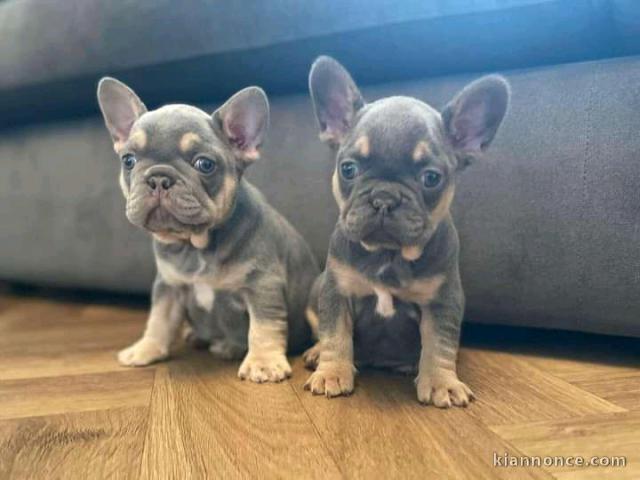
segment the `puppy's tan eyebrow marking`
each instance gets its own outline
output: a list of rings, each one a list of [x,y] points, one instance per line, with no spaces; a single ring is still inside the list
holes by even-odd
[[[412,154],[412,158],[414,162],[418,162],[425,159],[427,157],[432,155],[431,149],[429,145],[426,141],[419,141],[416,146]]]
[[[180,151],[183,153],[187,153],[194,148],[194,146],[198,143],[202,141],[199,135],[193,132],[186,132],[181,138],[179,144]]]
[[[370,143],[368,135],[363,135],[358,138],[354,144],[354,145],[361,157],[368,157],[370,154]]]
[[[137,149],[142,150],[146,147],[147,143],[147,135],[144,130],[138,129],[129,137],[129,142],[132,147]]]

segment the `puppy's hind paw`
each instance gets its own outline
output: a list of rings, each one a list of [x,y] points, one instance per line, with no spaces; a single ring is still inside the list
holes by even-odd
[[[168,350],[155,340],[150,338],[142,338],[134,344],[118,353],[118,360],[121,365],[134,367],[145,366],[158,361],[166,359],[168,356]]]
[[[246,356],[241,365],[238,372],[238,377],[243,380],[247,379],[256,383],[273,382],[279,382],[291,376],[292,371],[286,357],[283,353],[263,354],[252,354],[250,351]]]
[[[419,402],[425,404],[432,404],[439,408],[448,408],[452,406],[466,407],[475,397],[473,393],[469,387],[458,379],[455,374],[441,375],[436,374],[432,376],[422,374],[416,380],[417,394]]]
[[[313,395],[324,395],[329,398],[344,395],[348,395],[352,393],[354,389],[354,378],[355,370],[352,364],[345,362],[333,362],[329,363],[321,363],[315,371],[311,375],[304,386],[305,390],[310,390]]]
[[[317,368],[320,354],[321,350],[319,341],[313,346],[305,351],[302,356],[304,364],[307,369],[314,370]]]

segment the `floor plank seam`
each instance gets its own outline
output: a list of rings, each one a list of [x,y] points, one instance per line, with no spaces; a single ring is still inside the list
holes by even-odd
[[[139,461],[138,470],[138,474],[136,478],[142,478],[142,473],[143,463],[147,446],[149,436],[152,423],[152,404],[157,383],[158,372],[158,368],[154,366],[154,376],[148,403],[147,408],[148,409],[146,426],[145,431],[143,444]]]
[[[287,382],[294,393],[301,407],[308,419],[317,437],[321,444],[323,449],[335,465],[337,470],[340,474],[343,479],[347,479],[348,478],[326,444],[317,426],[313,420],[309,412],[305,407],[304,403],[297,390],[290,381]]]

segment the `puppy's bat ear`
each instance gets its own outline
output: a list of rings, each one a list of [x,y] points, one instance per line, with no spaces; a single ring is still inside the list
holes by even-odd
[[[510,88],[506,79],[497,75],[491,75],[479,79],[466,86],[445,108],[442,113],[445,130],[448,138],[455,150],[459,160],[459,168],[464,168],[486,149],[492,141],[506,113],[510,97]]]
[[[231,147],[241,159],[248,163],[259,158],[259,148],[262,144],[269,124],[269,103],[265,93],[260,87],[248,87],[233,95],[227,102],[214,112],[213,117]]]
[[[107,128],[111,135],[116,151],[128,139],[133,125],[140,116],[147,111],[146,107],[135,93],[127,86],[123,83],[113,78],[105,77],[99,81],[97,92],[98,100]]]
[[[349,73],[343,66],[331,57],[321,56],[312,65],[309,76],[309,87],[315,112],[321,130],[320,139],[334,145],[338,145],[352,125],[355,115],[364,105],[363,97]]]

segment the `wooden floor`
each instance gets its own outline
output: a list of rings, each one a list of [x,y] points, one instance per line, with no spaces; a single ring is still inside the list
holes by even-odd
[[[468,409],[439,410],[417,404],[411,378],[363,371],[353,397],[330,400],[309,395],[302,387],[307,375],[299,358],[294,359],[294,377],[281,385],[257,385],[237,380],[237,364],[216,362],[205,352],[181,351],[169,362],[142,369],[124,369],[115,362],[115,352],[139,337],[146,314],[142,309],[75,303],[5,295],[0,297],[0,478],[86,479],[101,478],[329,478],[439,478],[479,478],[640,479],[640,343],[636,340],[525,330],[482,327],[467,327],[460,363],[460,374],[479,397]],[[495,467],[494,455],[503,456],[625,456],[626,467]]]

